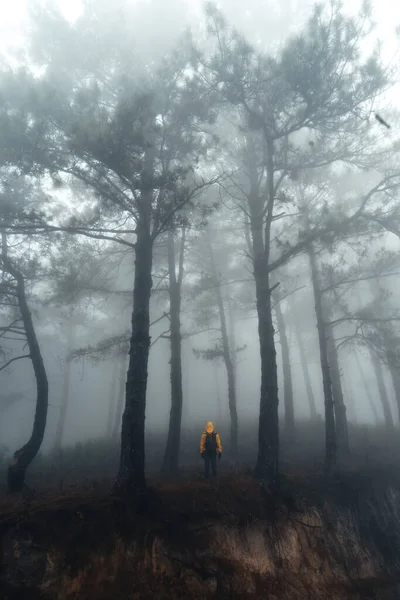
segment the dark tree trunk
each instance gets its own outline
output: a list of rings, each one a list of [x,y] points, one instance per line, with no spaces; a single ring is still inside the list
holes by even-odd
[[[135,248],[135,268],[133,292],[132,330],[129,354],[129,363],[127,375],[125,408],[122,419],[120,465],[114,488],[115,493],[129,495],[135,494],[142,494],[146,489],[145,468],[145,424],[146,398],[148,374],[148,363],[150,347],[150,301],[152,286],[153,241],[151,233],[151,220],[153,196],[152,181],[154,166],[154,147],[149,146],[144,161],[141,197],[138,202],[137,233]]]
[[[228,402],[230,414],[230,438],[231,450],[234,460],[237,460],[238,442],[238,420],[236,400],[236,390],[234,364],[232,358],[228,335],[225,310],[221,288],[221,282],[218,273],[209,231],[207,233],[211,268],[213,277],[215,284],[215,291],[219,314],[222,345],[223,358],[226,369],[228,389]]]
[[[185,233],[183,230],[178,271],[178,277],[176,273],[175,248],[173,231],[168,231],[168,257],[169,279],[170,317],[170,346],[171,354],[170,363],[171,407],[167,443],[163,460],[162,471],[171,474],[176,474],[179,469],[179,464],[183,399],[182,374],[182,342],[180,316],[181,308],[181,288],[183,273],[183,267],[185,239]]]
[[[13,494],[23,491],[27,469],[36,456],[41,446],[46,428],[48,405],[48,381],[44,364],[28,304],[26,299],[24,278],[18,269],[14,267],[12,263],[5,254],[3,249],[2,259],[4,267],[7,271],[16,281],[16,293],[19,307],[25,331],[27,343],[36,381],[37,399],[32,433],[28,442],[20,449],[15,452],[12,463],[8,469],[8,491]]]
[[[115,410],[116,390],[116,386],[118,370],[118,364],[117,359],[114,358],[112,366],[112,374],[110,382],[110,387],[108,397],[108,413],[106,429],[106,436],[112,436],[113,424],[115,420]]]
[[[251,188],[248,197],[253,263],[256,294],[256,304],[258,320],[258,332],[260,345],[261,373],[259,428],[258,440],[259,446],[255,474],[265,480],[270,489],[278,488],[279,484],[279,453],[278,378],[272,313],[271,292],[269,282],[270,237],[273,218],[275,192],[274,181],[274,151],[272,139],[266,140],[267,196],[266,206],[260,194],[258,182],[258,174],[256,169],[257,159],[251,139],[248,138],[248,164]]]
[[[296,432],[295,429],[295,421],[294,408],[293,393],[292,376],[290,358],[290,350],[287,335],[286,326],[278,298],[276,298],[274,307],[278,325],[282,356],[283,374],[284,399],[285,413],[285,433],[288,441],[294,441]]]
[[[117,400],[112,433],[112,437],[115,439],[118,437],[121,425],[123,410],[124,401],[125,395],[126,377],[127,371],[127,350],[119,356],[119,366],[118,385]]]
[[[322,296],[319,283],[318,271],[315,253],[312,245],[310,245],[308,251],[311,273],[315,305],[321,365],[323,383],[325,410],[325,471],[328,475],[336,461],[337,447],[334,406],[330,368],[328,358],[328,351],[326,335],[323,316]]]
[[[266,272],[265,262],[262,256],[255,255],[254,262],[254,268],[256,287],[256,301],[258,316],[258,331],[260,343],[261,371],[261,384],[259,430],[259,448],[256,469],[256,474],[266,479],[273,488],[278,484],[279,476],[279,446],[278,385],[276,354],[274,339],[274,330],[272,318],[272,311],[268,272]]]
[[[382,405],[385,427],[388,432],[392,432],[394,427],[394,423],[391,409],[386,387],[384,380],[382,365],[378,355],[374,351],[370,350],[370,355],[374,370],[377,382],[379,394]]]
[[[358,353],[356,351],[355,356],[356,362],[359,370],[365,393],[369,401],[370,406],[375,420],[375,424],[378,424],[380,420],[378,414],[377,409],[368,384],[366,380],[365,373],[361,364]]]
[[[317,417],[317,412],[314,393],[313,392],[306,354],[303,338],[297,318],[295,317],[293,320],[294,329],[300,358],[300,362],[303,374],[306,390],[307,396],[309,401],[310,409],[310,416],[311,420],[316,421]]]
[[[67,347],[67,354],[65,363],[62,392],[61,403],[55,439],[55,450],[59,450],[62,446],[63,439],[65,432],[66,415],[67,415],[69,400],[69,395],[71,372],[72,364],[70,360],[68,360],[68,355],[72,349],[74,344],[75,334],[74,326],[68,324]]]
[[[329,321],[328,314],[325,323],[325,328],[327,339],[327,343],[328,359],[330,367],[332,387],[334,402],[336,429],[337,449],[339,458],[347,458],[350,452],[347,417],[347,410],[345,405],[341,379],[340,369],[337,350],[334,337],[333,328]]]

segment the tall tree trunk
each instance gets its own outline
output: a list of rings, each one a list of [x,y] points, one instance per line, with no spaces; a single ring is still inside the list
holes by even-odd
[[[216,393],[217,405],[217,411],[218,421],[220,422],[222,419],[222,406],[220,390],[218,376],[218,372],[217,367],[215,364],[213,365],[215,384]]]
[[[356,404],[354,400],[354,387],[352,383],[352,380],[346,377],[345,372],[342,377],[342,387],[344,396],[346,399],[346,405],[349,410],[349,414],[352,415],[352,419],[355,424],[359,423],[358,422],[358,416],[356,408]],[[347,420],[350,421],[349,417]]]
[[[218,273],[210,234],[207,230],[207,237],[210,260],[211,268],[215,286],[215,291],[219,315],[222,345],[223,358],[227,373],[228,393],[228,402],[230,414],[230,437],[231,451],[235,461],[237,459],[238,441],[238,421],[236,399],[236,393],[234,364],[232,359],[231,352],[227,330],[226,316],[225,311],[221,288],[221,282]]]
[[[289,441],[293,441],[295,438],[295,420],[293,395],[292,376],[290,358],[290,352],[285,322],[283,316],[278,296],[275,296],[274,300],[275,302],[274,306],[279,332],[281,347],[283,371],[284,402],[285,410],[285,433]]]
[[[400,370],[395,366],[391,363],[389,363],[389,368],[393,385],[393,386],[398,413],[398,418],[400,421]]]
[[[338,457],[343,458],[348,457],[350,450],[349,444],[348,427],[346,411],[346,406],[344,400],[338,356],[337,350],[334,337],[333,328],[329,320],[329,316],[326,314],[325,325],[325,330],[327,338],[327,346],[328,358],[331,375],[332,390],[334,402],[336,429],[336,434]]]
[[[121,353],[118,359],[119,363],[118,387],[116,408],[114,418],[113,428],[112,432],[112,436],[115,440],[118,437],[122,419],[124,398],[125,397],[126,375],[128,366],[127,361],[127,350],[121,350]]]
[[[377,409],[368,384],[366,380],[365,373],[361,364],[357,351],[355,354],[355,358],[362,382],[363,383],[364,391],[369,401],[370,407],[373,414],[375,420],[375,424],[378,424],[380,420],[378,414]]]
[[[129,360],[126,387],[126,401],[122,420],[120,464],[114,488],[115,493],[129,495],[143,493],[146,487],[145,470],[145,419],[148,372],[148,363],[150,347],[150,303],[152,284],[153,241],[151,233],[151,216],[153,197],[152,182],[154,167],[154,146],[150,145],[145,154],[142,178],[142,186],[141,197],[138,202],[137,233],[135,248],[135,268],[133,292],[132,331],[130,343]]]
[[[325,412],[325,472],[330,473],[336,460],[337,448],[335,419],[334,408],[334,402],[332,390],[332,385],[328,355],[328,351],[326,335],[323,317],[324,313],[323,311],[322,298],[319,282],[317,263],[313,246],[309,245],[308,251],[313,289],[318,333],[320,356],[324,394]]]
[[[298,349],[299,350],[300,362],[303,374],[306,390],[307,396],[309,401],[310,411],[310,417],[312,421],[316,421],[317,417],[317,412],[315,398],[313,391],[306,353],[302,333],[296,316],[293,320],[294,332],[295,332]]]
[[[69,398],[70,380],[71,376],[72,364],[70,360],[68,360],[68,356],[72,349],[75,342],[75,327],[70,321],[67,325],[68,329],[67,338],[67,351],[66,355],[62,390],[61,403],[55,439],[55,450],[59,450],[62,446],[63,439],[65,432],[66,415],[68,410]]]
[[[169,278],[170,318],[170,347],[171,351],[170,366],[171,400],[171,405],[168,436],[162,468],[163,472],[172,474],[176,474],[179,469],[179,461],[181,434],[182,411],[183,403],[182,372],[182,342],[180,316],[181,308],[181,288],[183,273],[183,267],[185,244],[185,232],[183,229],[182,236],[182,240],[179,259],[178,276],[176,274],[174,232],[168,231],[168,256]]]
[[[43,440],[47,421],[48,403],[48,381],[44,363],[41,353],[30,311],[26,299],[24,278],[22,274],[9,259],[5,251],[6,241],[5,234],[3,234],[3,242],[2,259],[4,267],[7,271],[16,281],[16,293],[19,307],[25,331],[27,343],[36,381],[37,399],[33,427],[31,437],[25,445],[14,453],[12,464],[8,467],[8,491],[12,493],[21,492],[24,486],[27,469],[39,451]]]
[[[383,335],[383,341],[385,350],[386,360],[389,370],[391,377],[397,408],[398,416],[399,421],[400,419],[400,372],[397,355],[396,348],[396,344],[393,339],[389,332],[384,330]]]
[[[230,350],[230,354],[233,366],[234,374],[234,382],[236,393],[237,391],[237,349],[236,336],[235,317],[232,302],[232,298],[227,293],[226,298],[228,309],[229,332],[228,335]]]
[[[63,382],[61,400],[60,410],[57,425],[54,444],[54,449],[59,451],[62,446],[65,430],[66,417],[68,408],[69,400],[69,394],[71,371],[71,362],[66,358],[64,369],[63,378]]]
[[[183,382],[183,396],[185,399],[185,410],[186,418],[187,422],[191,422],[192,410],[190,400],[191,378],[191,357],[193,353],[191,349],[190,338],[187,338],[187,343],[182,343],[183,349]],[[189,348],[185,347],[189,346]]]
[[[112,436],[113,424],[115,420],[115,410],[116,390],[116,386],[118,370],[118,359],[114,358],[112,366],[112,373],[110,381],[110,387],[108,397],[108,412],[106,428],[106,436]]]
[[[258,331],[260,343],[261,371],[261,383],[259,429],[259,448],[256,469],[256,474],[266,479],[273,488],[278,484],[279,476],[279,448],[278,383],[276,353],[274,338],[274,330],[272,318],[272,310],[269,283],[269,276],[264,264],[263,258],[255,255],[254,262],[254,268],[256,287],[256,301],[258,317]]]
[[[55,450],[59,450],[62,446],[63,439],[65,431],[66,418],[69,400],[69,393],[71,370],[71,361],[67,360],[66,361],[64,369],[61,402],[60,410],[55,438]]]
[[[377,382],[379,394],[381,400],[384,418],[385,427],[388,432],[392,432],[394,427],[394,423],[391,409],[386,387],[384,380],[382,365],[378,355],[374,351],[370,349],[370,355],[373,367]]]
[[[271,490],[279,486],[279,454],[278,377],[272,313],[271,293],[269,279],[270,239],[275,197],[274,174],[274,148],[272,139],[266,139],[267,199],[266,206],[259,189],[257,167],[257,158],[250,135],[248,141],[248,165],[250,177],[250,190],[248,198],[253,264],[256,293],[256,304],[258,320],[258,332],[260,345],[261,375],[259,426],[258,440],[259,444],[255,474],[265,480]]]
[[[393,431],[394,425],[393,417],[387,390],[384,379],[384,373],[381,360],[376,352],[369,348],[370,355],[377,381],[379,393],[382,404],[385,427],[388,432]],[[373,280],[369,280],[369,287],[374,298],[379,298],[382,290],[381,289],[379,278]],[[383,339],[380,337],[380,347],[385,346],[387,347],[388,336],[384,334]],[[358,295],[360,297],[359,292]]]

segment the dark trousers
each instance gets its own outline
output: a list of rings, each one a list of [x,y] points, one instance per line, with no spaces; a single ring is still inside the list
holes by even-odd
[[[212,476],[216,477],[217,473],[216,454],[210,454],[206,453],[205,456],[205,478],[209,478],[210,469],[210,465],[211,463]]]

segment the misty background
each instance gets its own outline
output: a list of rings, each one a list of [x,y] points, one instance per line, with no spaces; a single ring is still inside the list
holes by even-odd
[[[132,250],[110,242],[67,235],[55,241],[51,249],[32,238],[23,242],[27,257],[37,266],[33,277],[27,280],[27,292],[49,381],[49,409],[41,452],[48,453],[58,444],[60,412],[66,393],[68,398],[61,445],[65,447],[99,438],[107,439],[120,423],[121,372],[126,379],[127,361],[103,342],[121,336],[128,344],[131,322],[134,263]],[[228,440],[230,418],[226,369],[223,360],[205,360],[195,352],[212,347],[220,337],[215,301],[199,290],[206,269],[205,230],[211,237],[222,290],[235,369],[239,431],[258,428],[261,370],[256,303],[243,214],[237,207],[231,183],[224,179],[218,190],[205,191],[205,204],[223,201],[203,222],[188,230],[185,254],[181,318],[182,332],[183,434],[197,453],[200,436],[207,421],[213,421],[225,444]],[[131,40],[134,65],[138,78],[161,65],[165,56],[173,50],[188,26],[201,46],[209,49],[203,2],[192,1],[133,0],[132,21],[121,24],[120,3],[65,1],[54,2],[67,22],[66,28],[51,32],[51,16],[41,24],[41,12],[47,3],[17,0],[3,7],[0,31],[2,65],[16,67],[30,61],[27,38],[34,37],[35,72],[40,78],[46,59],[40,52],[52,52],[55,66],[71,59],[88,43],[91,53],[95,47],[99,67],[119,41],[120,27],[128,29],[124,43]],[[348,422],[355,426],[385,426],[385,416],[380,399],[384,388],[396,428],[399,421],[399,407],[393,375],[387,362],[380,356],[380,381],[369,349],[356,338],[365,324],[361,310],[375,305],[377,314],[390,319],[389,329],[398,336],[400,253],[399,236],[386,230],[367,237],[354,231],[321,251],[325,284],[333,274],[354,280],[345,286],[338,283],[331,301],[334,306],[335,334]],[[305,422],[313,417],[301,353],[305,353],[318,422],[324,420],[324,395],[313,290],[306,256],[301,252],[279,269],[275,278],[286,291],[279,301],[288,340],[296,423]],[[168,336],[168,296],[165,286],[168,256],[165,236],[155,241],[151,306],[151,341],[146,412],[146,434],[161,436],[161,445],[166,443],[171,402],[170,379],[170,346]],[[292,36],[303,30],[312,13],[314,3],[301,0],[265,1],[222,0],[216,4],[230,27],[235,28],[258,50],[277,54]],[[0,445],[8,457],[30,437],[35,410],[36,386],[31,363],[25,360],[13,363],[0,372]],[[396,70],[400,59],[396,28],[400,23],[400,6],[386,0],[371,3],[371,14],[376,26],[361,44],[361,58],[370,54],[376,40],[380,40],[380,61]],[[58,187],[44,180],[42,190],[57,202],[58,217],[63,221],[69,216],[88,217],[96,212],[96,204],[85,187],[68,183]],[[370,134],[383,152],[398,140],[399,79],[394,78],[374,108],[393,124],[386,132],[371,116]],[[373,169],[356,172],[344,169],[319,176],[331,181],[333,198],[350,203],[368,192],[379,179]],[[71,48],[71,57],[61,56],[53,40],[61,37],[83,17],[85,4],[104,18],[94,19],[91,39],[82,39],[82,48]],[[279,323],[274,315],[278,373],[280,425],[285,419],[283,362]],[[287,208],[293,219],[278,230],[282,245],[289,243],[297,229],[296,207]],[[305,152],[314,137],[303,130],[293,134],[293,143]],[[216,147],[205,172],[219,162],[226,167],[227,151]],[[234,135],[224,118],[214,126],[221,139]],[[6,344],[5,360],[19,353],[19,343],[11,339]],[[356,16],[362,4],[344,1],[343,13]],[[37,11],[36,31],[28,14]],[[296,186],[293,179],[286,191],[292,194]],[[208,306],[213,306],[213,315],[203,316]],[[313,217],[320,208],[317,202],[310,212]],[[390,199],[398,203],[397,189]],[[379,167],[382,174],[388,166]]]

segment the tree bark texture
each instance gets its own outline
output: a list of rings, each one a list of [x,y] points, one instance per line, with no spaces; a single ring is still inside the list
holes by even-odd
[[[256,154],[253,149],[250,138],[248,145],[249,154],[248,166],[250,178],[250,191],[248,197],[254,275],[256,292],[256,306],[258,318],[258,332],[260,345],[261,375],[259,426],[258,442],[259,446],[255,474],[263,479],[271,490],[279,486],[279,451],[278,378],[272,312],[271,293],[269,281],[269,268],[271,225],[272,225],[275,193],[274,184],[274,148],[271,140],[266,140],[267,149],[266,154],[267,182],[267,203],[259,191]]]
[[[135,268],[133,292],[132,330],[129,354],[129,365],[127,375],[125,408],[122,419],[120,464],[114,489],[116,493],[129,496],[133,494],[142,494],[146,488],[145,469],[145,419],[148,372],[148,363],[150,347],[150,301],[152,285],[153,240],[151,233],[151,222],[153,195],[152,182],[154,166],[154,147],[150,146],[146,151],[144,162],[141,197],[138,201],[137,212],[135,255]]]

